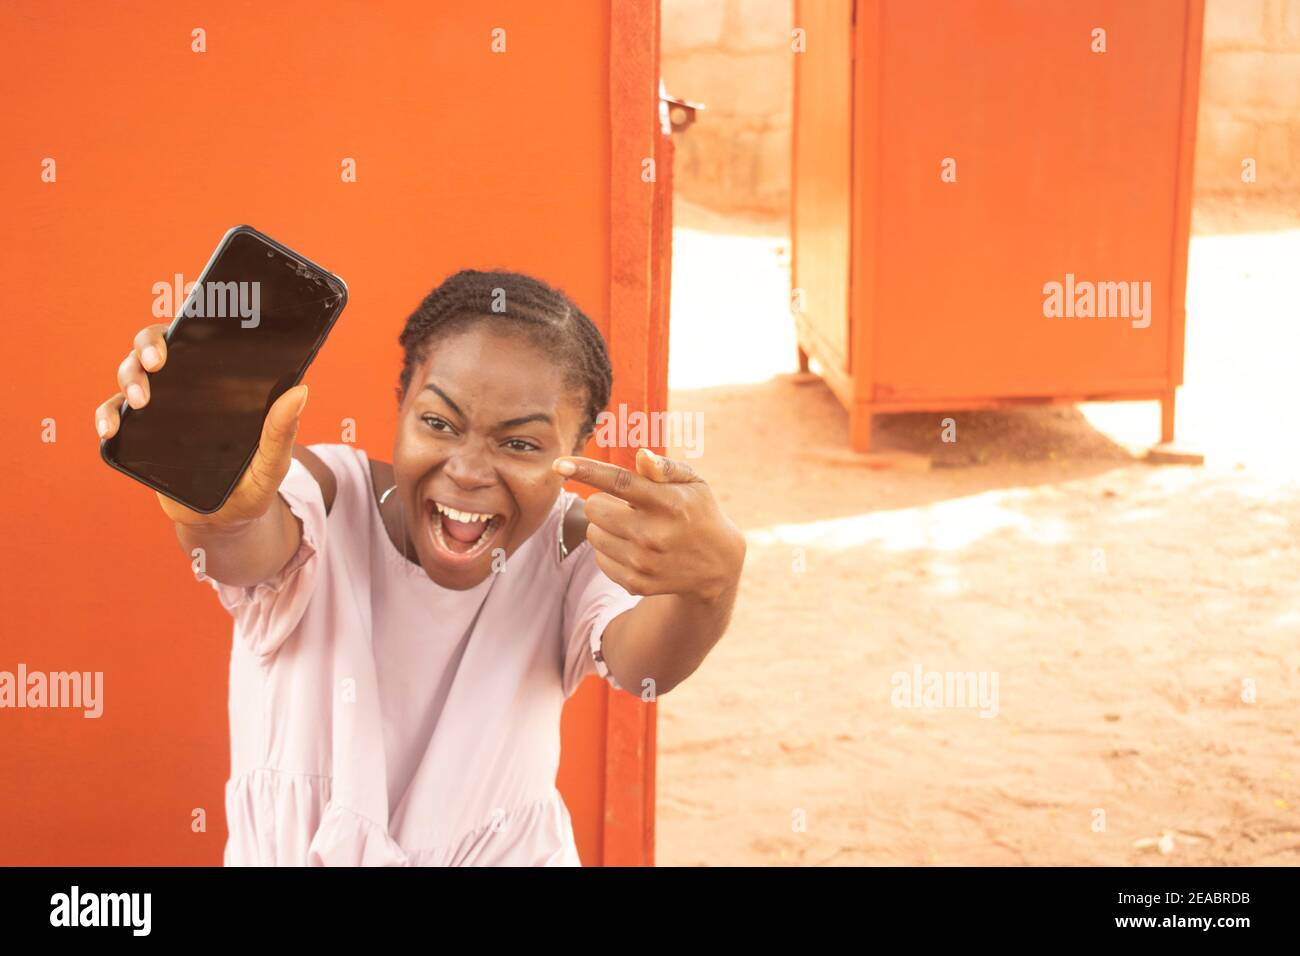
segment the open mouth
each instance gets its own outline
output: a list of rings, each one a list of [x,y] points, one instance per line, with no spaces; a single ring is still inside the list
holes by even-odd
[[[454,563],[464,563],[473,559],[486,550],[497,536],[504,521],[502,515],[466,512],[460,511],[435,500],[427,500],[426,505],[429,521],[431,539],[441,556]]]

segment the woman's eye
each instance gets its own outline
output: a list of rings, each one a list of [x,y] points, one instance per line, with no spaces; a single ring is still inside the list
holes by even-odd
[[[539,447],[530,442],[519,439],[511,439],[505,443],[511,450],[520,451],[534,451],[539,450]]]
[[[436,431],[443,431],[438,426],[443,425],[450,429],[451,427],[445,420],[433,415],[425,415],[421,417],[423,421]]]

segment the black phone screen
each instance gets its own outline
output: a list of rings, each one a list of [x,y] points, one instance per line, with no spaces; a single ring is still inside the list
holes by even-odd
[[[167,335],[166,362],[158,372],[149,374],[150,401],[142,410],[124,406],[119,431],[104,443],[103,456],[107,462],[197,511],[209,513],[218,509],[234,488],[257,447],[265,415],[276,399],[299,381],[347,300],[344,282],[251,229],[244,227],[229,234],[179,310]]]

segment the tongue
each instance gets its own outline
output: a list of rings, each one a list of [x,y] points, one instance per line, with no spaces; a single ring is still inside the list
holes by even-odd
[[[442,514],[442,527],[446,535],[462,543],[472,543],[480,537],[485,527],[485,522],[458,522]]]

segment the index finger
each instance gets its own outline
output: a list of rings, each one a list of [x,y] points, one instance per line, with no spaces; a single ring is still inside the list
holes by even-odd
[[[553,468],[557,473],[592,486],[634,505],[648,506],[659,500],[662,493],[661,486],[632,471],[613,464],[577,456],[560,456],[553,464]],[[571,472],[566,469],[570,465],[574,468]]]

